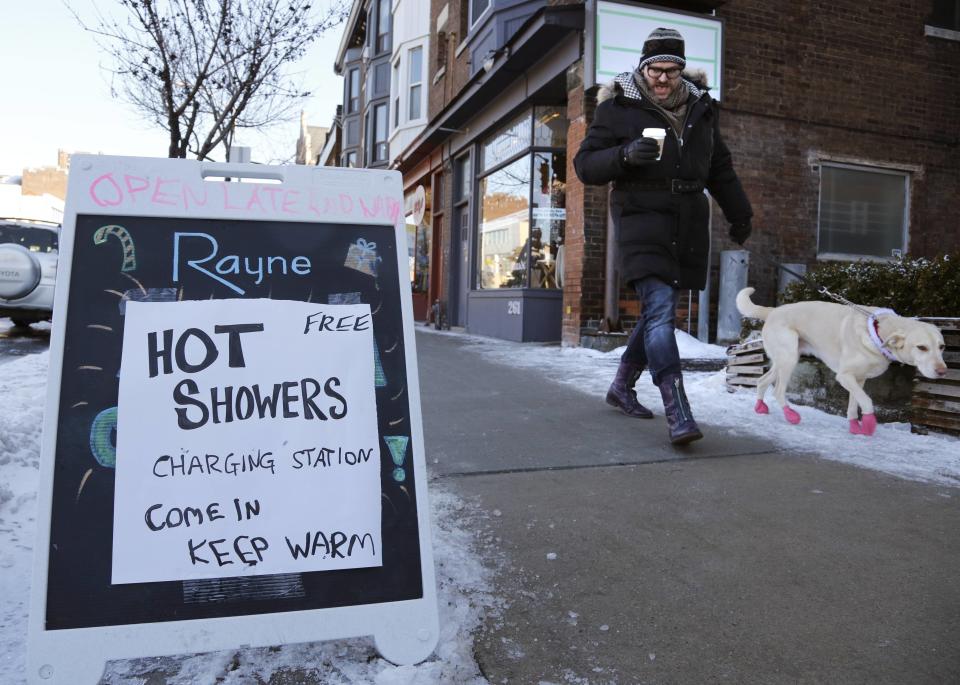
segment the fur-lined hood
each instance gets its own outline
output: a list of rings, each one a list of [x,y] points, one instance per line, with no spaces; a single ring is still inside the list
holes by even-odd
[[[602,85],[598,92],[598,103],[602,102],[615,96],[621,94],[628,98],[638,100],[643,98],[633,79],[633,72],[622,72],[612,80]],[[681,75],[691,93],[697,98],[701,97],[709,91],[708,78],[705,70],[684,70]]]

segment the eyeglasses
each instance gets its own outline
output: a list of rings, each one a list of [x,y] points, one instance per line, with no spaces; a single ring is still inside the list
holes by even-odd
[[[673,80],[679,77],[682,71],[682,69],[678,67],[673,67],[665,69],[651,66],[647,66],[647,74],[652,78],[656,80],[660,78],[661,75],[666,75],[668,79]]]

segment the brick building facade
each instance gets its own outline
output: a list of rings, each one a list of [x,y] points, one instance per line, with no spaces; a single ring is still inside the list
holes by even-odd
[[[30,196],[37,196],[48,194],[65,201],[69,167],[70,153],[63,150],[58,150],[57,163],[56,167],[46,166],[48,167],[27,168],[23,169],[21,178],[22,194]]]
[[[829,162],[906,171],[910,185],[907,251],[924,257],[960,248],[960,220],[947,207],[960,189],[960,161],[958,157],[960,98],[953,86],[960,63],[960,41],[924,35],[925,21],[935,3],[918,0],[864,4],[850,0],[828,3],[738,0],[724,4],[717,12],[725,21],[725,77],[727,85],[721,122],[745,188],[754,205],[756,231],[746,247],[776,256],[781,262],[816,263],[820,164]],[[764,301],[772,302],[775,279],[772,266],[757,264],[753,278]]]
[[[756,255],[749,272],[759,302],[774,302],[778,277],[772,261],[813,265],[823,259],[882,258],[897,250],[927,256],[960,249],[960,226],[951,202],[960,190],[957,123],[960,119],[960,96],[953,86],[960,63],[960,17],[939,0],[862,4],[850,0],[831,3],[749,1],[623,3],[627,9],[651,7],[719,18],[723,22],[721,128],[754,211],[754,234],[744,247]],[[429,273],[451,323],[477,333],[522,339],[557,339],[568,345],[580,345],[584,334],[604,323],[607,280],[607,188],[582,186],[573,172],[572,160],[594,115],[597,87],[586,87],[584,51],[596,3],[432,0],[430,18],[434,32],[427,73],[429,124],[392,164],[406,175],[429,180],[433,193],[432,211],[439,240]],[[536,265],[528,248],[528,279],[518,288],[483,292],[486,241],[484,155],[508,122],[530,109],[534,129],[541,124],[538,107],[562,105],[566,122],[562,249],[563,277],[556,285],[557,306],[545,314],[545,293],[534,290]],[[870,227],[876,209],[845,195],[832,201],[841,209],[825,209],[826,196],[876,179],[903,189],[904,236],[886,236],[883,247],[871,246],[871,232],[843,231],[839,255],[825,212],[853,212],[851,223]],[[715,294],[720,251],[736,247],[727,237],[727,224],[714,204],[711,277]],[[519,301],[520,317],[537,316],[541,334],[495,322],[489,308],[493,302],[505,322],[516,309]],[[634,297],[623,287],[614,289],[622,324],[628,328],[639,311]],[[695,320],[696,294],[682,293],[681,318]],[[550,212],[532,201],[529,218],[531,237],[539,214]],[[531,198],[537,191],[536,169],[531,167]]]

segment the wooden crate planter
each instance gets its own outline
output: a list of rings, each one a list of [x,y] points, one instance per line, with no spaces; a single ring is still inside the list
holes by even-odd
[[[756,387],[759,379],[769,368],[769,361],[764,353],[762,340],[758,339],[747,342],[732,345],[727,348],[727,361],[726,384],[728,392],[733,392],[738,387]]]
[[[948,367],[947,375],[941,379],[929,379],[917,374],[911,401],[911,427],[914,433],[924,433],[933,431],[960,436],[960,318],[923,318],[923,320],[938,326],[942,331],[946,347],[943,358]]]

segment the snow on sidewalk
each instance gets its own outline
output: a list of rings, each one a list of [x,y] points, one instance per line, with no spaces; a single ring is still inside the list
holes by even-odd
[[[433,483],[430,494],[441,631],[437,652],[427,663],[398,668],[378,658],[370,640],[363,639],[221,652],[183,657],[141,659],[111,664],[105,682],[115,685],[142,685],[148,672],[162,667],[171,685],[217,682],[227,685],[246,684],[278,673],[305,672],[330,685],[369,683],[376,685],[486,685],[473,656],[473,635],[485,615],[500,608],[492,590],[492,570],[483,566],[473,547],[478,513]],[[808,407],[798,407],[803,420],[797,427],[786,423],[775,409],[769,417],[753,414],[754,392],[727,393],[724,372],[686,374],[686,385],[695,414],[709,431],[724,430],[733,435],[754,435],[774,442],[786,452],[809,453],[910,479],[957,487],[960,483],[960,441],[950,437],[912,435],[907,424],[882,424],[874,437],[849,435],[846,419]],[[38,478],[39,448],[49,352],[21,357],[3,365],[0,386],[5,408],[0,413],[0,672],[8,683],[25,681],[26,631]],[[622,350],[605,353],[586,349],[518,343],[419,328],[435,335],[455,335],[473,352],[492,362],[537,371],[546,380],[570,385],[600,402],[612,377]],[[724,357],[724,348],[705,345],[678,331],[678,342],[684,358]],[[659,413],[659,393],[644,374],[637,388],[639,399]]]
[[[290,677],[313,677],[308,682],[341,685],[364,683],[375,685],[486,685],[473,656],[473,636],[483,619],[500,606],[492,593],[492,570],[484,566],[474,548],[473,530],[480,526],[479,513],[433,483],[429,492],[441,633],[437,650],[430,660],[415,666],[396,667],[378,657],[370,638],[247,649],[177,657],[137,659],[109,664],[104,682],[113,685],[143,685],[152,671],[166,673],[168,685],[193,685],[216,682],[225,685],[247,685],[283,672]],[[4,364],[0,380],[0,397],[4,397],[4,408],[0,416],[0,675],[3,684],[25,683],[26,639],[34,537],[40,442],[49,352],[22,357]]]
[[[761,416],[753,411],[756,395],[751,388],[728,393],[725,382],[725,369],[717,372],[684,372],[684,382],[694,415],[702,425],[707,441],[711,432],[720,429],[733,436],[750,435],[770,441],[786,452],[814,454],[826,459],[848,463],[907,479],[960,488],[960,440],[950,436],[912,434],[908,423],[882,423],[873,437],[849,434],[847,419],[810,407],[796,406],[802,418],[801,424],[791,425],[784,420],[775,401],[771,401],[771,415]],[[469,346],[469,350],[494,363],[537,371],[545,380],[569,385],[601,401],[612,379],[624,347],[606,353],[584,348],[514,342],[418,327],[429,334],[455,336]],[[678,346],[683,359],[724,358],[725,347],[704,344],[682,331],[676,331]],[[659,415],[663,413],[659,390],[651,383],[649,374],[643,373],[636,388],[639,401]]]

